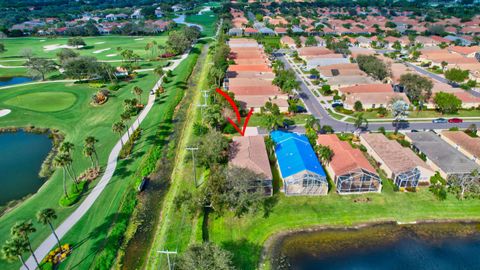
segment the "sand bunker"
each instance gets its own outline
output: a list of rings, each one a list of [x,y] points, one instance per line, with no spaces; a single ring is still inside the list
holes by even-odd
[[[47,45],[43,47],[44,51],[51,51],[64,48],[73,49],[81,48],[85,46],[82,45],[77,47],[73,46],[65,45],[55,44],[51,44],[53,45]]]
[[[0,117],[2,117],[8,115],[11,111],[12,110],[6,109],[0,109]]]
[[[93,44],[99,45],[97,44],[104,44],[106,42],[97,42]]]
[[[109,57],[113,57],[119,55],[117,54],[109,54],[105,56]]]
[[[98,50],[93,52],[93,54],[96,54],[101,53],[105,51],[112,49],[110,48],[106,48],[104,49]]]
[[[140,40],[144,40],[144,38],[135,38],[137,39],[133,39],[139,41]]]

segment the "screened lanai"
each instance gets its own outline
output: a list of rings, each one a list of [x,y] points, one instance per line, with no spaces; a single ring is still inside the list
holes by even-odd
[[[381,189],[381,181],[379,177],[375,174],[363,169],[358,169],[345,174],[341,175],[337,177],[336,185],[337,187],[337,192],[341,194],[345,194],[371,192],[379,192]]]

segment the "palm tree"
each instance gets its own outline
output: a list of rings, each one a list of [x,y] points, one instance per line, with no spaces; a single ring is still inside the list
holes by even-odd
[[[66,166],[65,161],[63,155],[57,155],[53,161],[53,165],[57,168],[60,168],[60,166],[63,170],[63,184],[64,194],[66,198],[69,198],[66,185]]]
[[[276,130],[278,127],[283,125],[283,122],[284,120],[282,115],[272,114],[270,113],[265,116],[265,121],[267,125],[267,127],[271,130]]]
[[[11,229],[11,235],[15,237],[20,239],[26,242],[27,246],[39,269],[41,269],[40,265],[32,248],[29,238],[29,234],[36,232],[36,230],[33,226],[32,222],[30,221],[23,221],[25,222],[18,223],[14,225]]]
[[[112,127],[113,132],[117,133],[120,137],[121,144],[123,148],[123,145],[122,134],[126,127],[124,123],[121,121],[117,121],[119,122],[115,122]]]
[[[65,142],[61,144],[60,150],[61,152],[71,154],[71,152],[72,152],[74,148],[74,144],[69,142]]]
[[[42,224],[46,225],[48,224],[52,232],[52,233],[56,239],[59,247],[63,253],[63,249],[60,241],[58,236],[57,235],[53,226],[52,223],[53,220],[57,219],[57,216],[55,210],[51,208],[47,208],[37,212],[36,216],[38,221]]]
[[[29,269],[24,260],[22,254],[28,251],[28,242],[23,239],[16,237],[15,237],[10,240],[6,241],[2,248],[2,252],[5,259],[9,261],[14,261],[12,260],[18,259],[22,262],[23,266],[28,270],[30,270]]]
[[[125,111],[125,112],[120,115],[122,122],[128,122],[131,118],[131,117],[130,113]],[[127,128],[127,133],[129,138],[130,137],[129,130],[129,128]]]
[[[85,145],[83,149],[83,153],[85,157],[87,157],[91,160],[91,164],[92,168],[95,168],[95,165],[93,157],[94,152],[93,147],[89,146],[90,145]]]
[[[331,160],[334,154],[331,148],[327,146],[320,145],[316,145],[315,148],[316,151],[321,160],[325,165],[329,163]]]
[[[363,117],[363,113],[359,114],[358,113],[356,120],[355,118],[354,124],[355,128],[359,129],[360,128],[365,124],[365,126],[368,126],[368,121],[367,119]]]
[[[307,129],[311,128],[316,131],[318,131],[319,130],[321,126],[320,124],[320,120],[318,119],[314,116],[313,115],[309,115],[306,120],[305,127]]]
[[[95,156],[96,166],[98,169],[99,165],[99,161],[97,152],[95,147],[95,143],[99,141],[96,138],[92,136],[88,136],[85,140],[85,146],[87,146],[91,148]]]
[[[162,66],[158,66],[154,69],[154,73],[159,77],[159,81],[164,74],[164,71]]]
[[[141,102],[141,98],[143,91],[140,87],[136,86],[134,86],[132,90],[132,94],[136,95],[138,98],[140,104]]]

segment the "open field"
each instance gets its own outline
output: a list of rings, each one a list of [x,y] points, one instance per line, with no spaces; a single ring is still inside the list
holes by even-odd
[[[77,99],[77,95],[75,93],[67,92],[58,92],[53,95],[50,91],[41,92],[35,91],[37,92],[19,95],[6,100],[5,100],[4,104],[15,107],[38,112],[53,112],[65,110],[74,105]]]
[[[164,44],[168,36],[164,34],[160,36],[109,36],[87,37],[82,37],[86,44],[86,48],[74,49],[82,55],[86,55],[95,57],[100,60],[121,60],[122,58],[117,48],[128,49],[132,50],[141,57],[146,58],[150,56],[149,52],[145,51],[146,44],[155,40],[159,44]],[[67,44],[68,37],[52,38],[25,37],[23,38],[13,38],[3,39],[2,42],[5,45],[6,51],[0,55],[0,64],[7,66],[15,64],[4,60],[18,60],[18,58],[23,58],[21,54],[22,50],[26,48],[30,48],[35,56],[39,57],[56,58],[56,53],[62,49],[55,49],[56,47]]]
[[[91,96],[99,90],[89,87],[88,84],[56,83],[51,83],[22,86],[0,90],[0,108],[9,109],[13,111],[0,119],[0,127],[7,127],[11,126],[22,127],[32,125],[39,127],[57,129],[66,134],[65,140],[76,144],[73,155],[74,165],[77,172],[81,172],[90,165],[90,161],[82,155],[83,140],[88,136],[94,136],[99,140],[97,148],[100,163],[104,165],[111,150],[118,139],[111,129],[112,123],[120,119],[120,114],[123,110],[123,100],[134,98],[130,91],[134,85],[140,86],[145,92],[151,89],[158,77],[151,73],[144,73],[128,84],[122,83],[123,87],[112,94],[108,101],[103,105],[94,107],[90,105]],[[10,227],[16,222],[27,219],[35,219],[36,212],[42,208],[50,207],[55,209],[59,217],[53,224],[57,225],[76,208],[61,208],[58,203],[59,199],[62,195],[62,177],[61,170],[57,170],[49,180],[31,198],[0,218],[0,244],[8,239]],[[34,224],[38,231],[30,236],[35,247],[50,233],[48,228],[35,222]],[[61,103],[49,102],[38,105],[35,99],[40,93],[42,98],[61,101]],[[7,269],[13,266],[0,259],[0,269]],[[89,185],[89,189],[93,188],[97,181]],[[147,97],[145,93],[142,99],[146,102]],[[21,102],[23,98],[25,103]]]
[[[207,11],[200,15],[197,14],[193,15],[188,15],[185,20],[186,22],[200,25],[203,27],[202,36],[210,37],[215,35],[216,27],[216,17],[212,11]]]

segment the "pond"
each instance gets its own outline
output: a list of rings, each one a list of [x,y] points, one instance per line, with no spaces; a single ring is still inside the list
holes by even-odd
[[[31,82],[33,81],[33,79],[29,77],[0,77],[0,87],[5,86],[6,86]]]
[[[275,243],[271,256],[273,269],[297,269],[302,270],[325,269],[444,269],[480,269],[480,225],[473,223],[444,223],[440,224],[427,224],[407,225],[385,224],[359,229],[336,229],[295,233],[281,237]]]
[[[42,164],[52,147],[52,143],[47,134],[36,134],[19,131],[15,132],[0,133],[0,183],[1,187],[0,192],[0,205],[4,205],[13,200],[21,199],[25,196],[36,192],[41,187],[44,182],[38,175]]]

